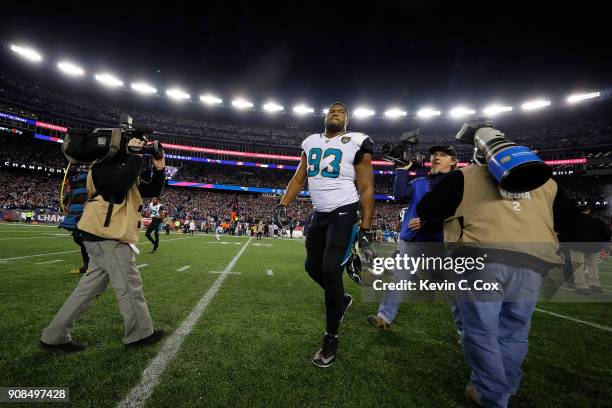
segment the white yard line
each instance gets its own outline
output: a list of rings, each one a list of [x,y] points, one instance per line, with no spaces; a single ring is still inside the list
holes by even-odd
[[[206,293],[198,302],[190,314],[164,343],[160,352],[153,360],[144,371],[141,380],[118,405],[118,407],[143,407],[146,401],[151,395],[161,376],[168,365],[177,354],[183,342],[218,291],[225,279],[231,271],[251,241],[250,239],[240,250],[225,268],[224,273],[220,275]]]
[[[51,253],[47,253],[31,255],[19,257],[6,258],[0,259],[0,262],[4,261],[8,261],[24,259],[35,257],[45,256],[52,255],[63,254],[76,252],[80,252],[80,250],[70,250],[72,251],[67,251]],[[160,245],[162,243],[168,242],[189,239],[193,239],[191,238],[178,238],[176,239],[171,239],[160,241]],[[148,242],[141,242],[135,245],[150,244],[152,244],[151,243],[147,241]]]
[[[145,264],[147,263],[139,265],[138,266],[139,269],[142,268],[149,266],[149,264]]]
[[[539,312],[543,313],[556,317],[572,321],[578,323],[586,325],[603,330],[610,332],[612,332],[612,328],[602,325],[570,317],[538,308],[534,309]]]
[[[51,260],[53,261],[49,261],[34,263],[37,265],[48,264],[60,262],[63,262],[63,260]]]
[[[177,269],[177,270],[175,271],[180,272],[184,271],[190,268],[192,266],[188,265],[186,265],[182,267]]]
[[[13,238],[4,238],[0,239],[0,241],[20,240],[42,239],[54,239],[64,237],[70,237],[70,235],[60,235],[62,236],[44,237],[33,237]]]

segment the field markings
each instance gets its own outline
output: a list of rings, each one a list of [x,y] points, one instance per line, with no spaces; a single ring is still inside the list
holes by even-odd
[[[142,268],[149,266],[149,264],[145,264],[147,263],[139,265],[138,266],[139,269]]]
[[[191,331],[207,307],[218,291],[226,277],[231,273],[233,268],[251,241],[251,238],[239,251],[226,267],[222,274],[217,278],[213,284],[205,294],[198,302],[190,314],[164,343],[159,353],[144,371],[141,380],[118,405],[118,407],[142,407],[153,392],[167,366],[177,354],[185,338]]]
[[[596,328],[600,329],[605,331],[612,332],[612,328],[602,325],[582,320],[570,317],[538,308],[535,308],[536,311],[550,315],[556,317],[563,319],[569,320],[574,322],[583,324]]]
[[[268,276],[273,276],[273,271],[269,269],[266,271],[267,275]]]
[[[182,267],[177,269],[177,270],[175,271],[180,272],[184,271],[190,268],[192,266],[188,265],[186,265]]]
[[[228,274],[237,275],[241,275],[241,272],[231,272],[227,273],[224,271],[211,271],[208,273],[217,274],[224,274],[224,273]]]
[[[13,237],[11,238],[4,238],[0,239],[0,241],[23,240],[38,239],[55,239],[59,237]]]
[[[37,265],[48,264],[60,262],[63,262],[63,260],[54,260],[50,261],[47,261],[35,263]]]
[[[7,261],[17,260],[43,256],[63,254],[78,252],[80,252],[80,250],[73,250],[69,251],[65,251],[61,252],[49,253],[37,254],[19,257],[7,258],[0,259],[0,262]],[[164,242],[168,242],[189,239],[195,239],[190,237],[191,238],[184,238],[170,239],[162,241],[160,241],[160,243]],[[148,242],[142,242],[135,244],[137,245],[148,244],[146,243],[151,244],[151,243],[147,241]]]

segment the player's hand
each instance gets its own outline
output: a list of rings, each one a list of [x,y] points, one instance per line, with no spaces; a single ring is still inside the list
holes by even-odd
[[[286,206],[278,204],[275,208],[274,213],[274,223],[281,228],[287,223],[287,221]]]
[[[410,229],[416,231],[420,230],[421,226],[421,223],[420,218],[413,218],[409,220],[408,227]]]
[[[360,228],[357,238],[358,249],[362,258],[365,262],[368,267],[372,268],[374,260],[376,254],[372,246],[373,239],[373,235],[368,229]]]

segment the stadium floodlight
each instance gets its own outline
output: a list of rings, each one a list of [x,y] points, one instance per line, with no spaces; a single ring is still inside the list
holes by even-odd
[[[329,111],[329,110],[328,108],[324,108],[323,110],[322,108],[322,113],[325,117]]]
[[[101,73],[95,75],[95,79],[99,82],[106,86],[111,87],[119,87],[123,86],[124,82],[112,75],[107,73]]]
[[[417,116],[423,118],[428,118],[436,116],[438,116],[442,113],[438,110],[437,110],[430,108],[422,108],[424,109],[420,109],[417,113]]]
[[[83,76],[84,74],[84,69],[77,65],[71,62],[67,61],[60,61],[57,65],[60,70],[66,74],[72,76]]]
[[[137,82],[139,83],[132,83],[131,86],[132,89],[142,94],[153,94],[157,93],[157,89],[154,87],[146,83],[142,82]]]
[[[483,109],[483,113],[488,116],[491,116],[499,114],[499,113],[510,112],[513,110],[513,107],[509,106],[493,105],[491,105]]]
[[[223,103],[222,99],[210,94],[205,94],[207,95],[201,95],[200,97],[200,101],[208,105],[217,105]]]
[[[26,59],[33,62],[38,62],[42,61],[42,55],[32,48],[24,46],[20,46],[12,44],[10,48],[12,51]]]
[[[166,91],[166,95],[172,99],[179,101],[181,101],[186,100],[190,98],[190,95],[182,90],[178,88],[171,88],[173,89],[169,89]]]
[[[232,106],[236,107],[238,109],[248,109],[253,107],[253,103],[249,101],[242,98],[239,98],[232,101]]]
[[[309,107],[305,105],[298,105],[293,108],[293,112],[299,115],[303,115],[307,114],[315,112],[314,111],[314,109]]]
[[[541,100],[536,100],[527,102],[522,104],[521,107],[523,110],[528,111],[536,110],[544,108],[551,105],[551,101],[545,100],[539,99]]]
[[[384,112],[385,117],[391,118],[392,119],[396,119],[407,115],[407,112],[402,110],[398,108],[391,108]]]
[[[477,112],[474,110],[460,106],[454,108],[450,111],[450,115],[455,118],[460,118],[469,115],[473,115]]]
[[[273,102],[269,102],[263,105],[263,109],[268,112],[273,112],[271,113],[282,111],[284,110],[284,107]]]
[[[353,115],[358,118],[365,118],[370,117],[375,115],[375,111],[371,109],[364,107],[358,107],[358,108],[354,110]]]
[[[570,104],[582,102],[582,101],[590,99],[597,98],[600,96],[600,92],[590,92],[592,93],[575,94],[568,96],[566,100]]]

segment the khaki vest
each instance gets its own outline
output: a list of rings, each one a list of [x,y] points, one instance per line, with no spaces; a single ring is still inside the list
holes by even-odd
[[[444,242],[477,243],[479,247],[501,249],[529,254],[549,263],[562,264],[563,260],[557,252],[559,244],[554,228],[552,207],[557,191],[557,183],[551,179],[542,186],[527,193],[503,193],[484,166],[471,165],[460,169],[464,177],[463,198],[454,215],[444,221]]]
[[[139,238],[139,230],[142,220],[141,211],[143,202],[136,182],[129,190],[124,199],[120,204],[114,202],[112,213],[108,227],[104,226],[109,204],[101,195],[93,196],[96,191],[92,178],[91,169],[88,173],[86,185],[89,197],[93,197],[86,203],[82,216],[78,224],[78,229],[100,237],[128,243],[137,243]]]

